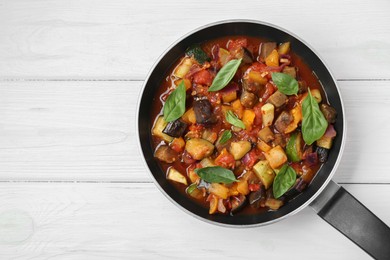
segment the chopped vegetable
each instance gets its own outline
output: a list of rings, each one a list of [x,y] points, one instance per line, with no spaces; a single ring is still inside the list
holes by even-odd
[[[274,134],[271,129],[267,126],[268,127],[265,127],[258,132],[258,137],[262,140],[267,143],[273,140],[274,140]]]
[[[288,127],[293,123],[294,119],[292,115],[288,112],[286,111],[282,111],[282,112],[276,120],[274,125],[276,129],[277,129],[279,133],[285,133]]]
[[[212,109],[211,104],[208,99],[198,99],[193,102],[193,108],[195,113],[196,121],[199,124],[211,124],[215,122],[215,119],[212,113]]]
[[[281,146],[277,146],[273,148],[268,152],[264,154],[271,167],[274,169],[278,168],[286,162],[287,162],[287,157],[282,147]]]
[[[271,185],[274,179],[275,175],[275,174],[271,167],[270,166],[268,161],[264,160],[263,161],[259,161],[258,163],[254,165],[253,170],[257,176],[261,181],[265,188],[266,189],[268,189]]]
[[[274,119],[274,105],[268,103],[261,107],[262,116],[262,120],[264,127],[272,125],[272,123]]]
[[[156,121],[153,127],[152,132],[153,135],[159,137],[165,141],[170,142],[174,139],[174,138],[168,135],[163,133],[163,131],[167,125],[167,123],[164,119],[163,116],[159,116]]]
[[[290,162],[298,162],[302,160],[302,140],[301,133],[299,132],[292,134],[287,144],[286,149],[286,153],[288,158]]]
[[[192,107],[186,111],[181,118],[182,118],[183,121],[189,124],[195,124],[196,122],[196,118],[195,113],[193,107]]]
[[[254,123],[255,113],[252,111],[254,110],[246,109],[244,111],[242,120],[245,126],[245,129],[251,130],[252,129],[253,121]]]
[[[320,107],[320,109],[328,123],[331,124],[335,123],[336,121],[337,114],[336,109],[326,104],[321,104]]]
[[[279,66],[279,55],[277,51],[277,50],[274,49],[270,54],[266,57],[265,62],[267,66],[275,67]]]
[[[298,125],[302,120],[302,112],[301,105],[299,104],[297,104],[290,112],[293,118],[293,121],[284,129],[284,133],[287,134],[293,132],[296,128],[297,130]]]
[[[168,179],[185,185],[188,185],[186,177],[183,175],[178,171],[174,168],[172,167],[168,169],[167,177]]]
[[[262,61],[266,61],[265,60],[277,46],[276,42],[265,42],[267,43],[262,43],[260,47],[260,53],[259,57]]]
[[[257,103],[258,99],[256,95],[255,94],[248,91],[243,91],[241,94],[240,99],[241,105],[247,108],[253,108],[253,106]]]
[[[268,152],[270,151],[272,147],[268,145],[268,144],[261,140],[259,140],[257,144],[257,148],[264,152]]]
[[[182,121],[178,119],[177,120],[169,122],[164,129],[163,132],[164,133],[170,136],[175,137],[181,137],[185,131],[187,127],[187,124]]]
[[[229,151],[233,156],[235,160],[238,160],[242,158],[245,154],[251,150],[251,143],[248,141],[241,140],[241,141],[231,143]]]
[[[167,163],[172,163],[176,160],[177,156],[177,154],[173,149],[166,145],[160,145],[160,147],[159,145],[155,151],[154,156],[154,157],[158,158],[161,161],[163,161]]]
[[[290,49],[290,42],[286,42],[284,43],[283,43],[279,46],[278,51],[279,54],[282,55],[287,55],[285,54],[289,53]]]
[[[184,78],[185,76],[189,71],[193,63],[191,59],[192,58],[184,58],[175,70],[173,74],[177,77],[180,78]]]
[[[283,70],[282,69],[282,73],[286,74],[290,76],[295,79],[297,75],[296,74],[296,68],[294,67],[285,66]]]
[[[194,139],[189,139],[186,143],[185,149],[192,158],[196,160],[200,160],[211,155],[212,154],[214,149],[214,145],[211,143],[203,139],[197,138],[192,138]]]
[[[277,108],[278,108],[285,104],[288,99],[287,96],[279,91],[277,91],[269,97],[267,101],[268,102],[272,104]]]
[[[221,184],[217,183],[211,183],[211,184],[208,191],[216,196],[223,199],[227,199],[229,194],[229,189],[225,186]]]
[[[205,62],[210,60],[210,58],[208,56],[202,49],[199,44],[195,44],[187,48],[186,53],[186,55],[191,56],[193,56],[196,61],[200,64],[206,63]]]

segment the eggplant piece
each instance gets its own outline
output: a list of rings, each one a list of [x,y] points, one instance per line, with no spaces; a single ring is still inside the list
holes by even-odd
[[[176,162],[177,154],[173,149],[166,145],[159,145],[155,151],[154,156],[155,157],[161,161],[168,163],[173,163],[175,160]]]
[[[328,149],[321,147],[316,147],[316,151],[318,155],[318,158],[319,162],[323,163],[327,161],[328,157],[329,149]]]
[[[235,213],[239,211],[244,208],[245,205],[247,201],[246,196],[242,195],[238,195],[240,196],[232,196],[230,201],[231,203],[231,213]]]
[[[260,59],[261,61],[265,61],[265,60],[268,56],[277,46],[276,42],[265,42],[267,43],[262,43],[260,47]]]
[[[179,119],[176,120],[168,123],[162,132],[172,137],[181,137],[184,133],[187,127],[187,124]]]
[[[210,124],[215,123],[215,118],[212,112],[212,110],[211,103],[206,99],[198,99],[193,101],[193,108],[195,113],[196,121],[198,124],[202,124],[206,125]]]
[[[308,91],[308,87],[306,82],[304,81],[298,81],[299,89],[298,88],[298,93],[300,94],[304,93]]]
[[[247,91],[253,93],[258,93],[261,89],[263,85],[262,85],[257,82],[252,82],[247,79],[249,78],[243,78],[242,81],[242,86],[244,91]]]
[[[326,104],[321,104],[320,109],[328,123],[332,124],[336,122],[336,119],[337,113],[336,109]]]
[[[240,101],[243,106],[247,108],[253,108],[253,106],[257,103],[258,97],[253,93],[247,91],[243,91],[240,97]]]
[[[296,68],[294,67],[287,66],[283,68],[282,72],[289,75],[294,78],[296,78]]]
[[[254,59],[252,54],[247,48],[243,47],[242,49],[243,53],[242,57],[242,61],[244,64],[248,64],[253,63]]]
[[[279,91],[277,91],[269,97],[267,101],[268,102],[272,104],[277,108],[278,108],[285,104],[288,99],[287,96]]]
[[[295,183],[284,195],[285,196],[290,197],[295,196],[303,191],[307,186],[307,182],[301,177],[297,179]]]
[[[257,208],[262,207],[264,207],[265,202],[266,198],[266,196],[265,187],[262,185],[259,190],[252,192],[249,195],[249,204],[253,207]]]
[[[275,124],[275,128],[280,132],[278,133],[284,133],[286,128],[292,123],[294,119],[292,115],[289,113],[285,111],[283,111],[276,120],[274,126]]]
[[[278,146],[278,145],[284,148],[285,147],[287,143],[286,141],[286,137],[283,135],[279,133],[276,133],[274,136],[273,145]]]

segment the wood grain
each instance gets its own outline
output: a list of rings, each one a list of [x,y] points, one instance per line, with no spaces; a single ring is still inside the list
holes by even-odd
[[[260,20],[276,24],[293,32],[305,40],[316,49],[328,64],[338,79],[390,79],[390,25],[388,17],[390,2],[386,0],[378,0],[374,3],[368,0],[350,1],[316,1],[304,0],[297,2],[273,1],[275,0],[247,1],[243,4],[239,1],[211,1],[201,0],[184,4],[180,0],[158,1],[122,1],[87,0],[55,1],[5,0],[0,2],[0,79],[45,79],[49,78],[62,79],[144,79],[147,73],[160,54],[175,40],[197,27],[220,20],[239,18]]]
[[[137,145],[135,123],[137,101],[142,83],[137,81],[76,82],[72,81],[58,82],[0,82],[0,180],[53,181],[114,181],[149,182],[150,178],[144,165]],[[347,142],[341,164],[335,176],[336,181],[346,183],[390,183],[387,160],[390,156],[390,152],[386,145],[387,136],[390,131],[388,108],[390,104],[390,81],[340,81],[339,85],[345,102],[348,129]]]
[[[0,229],[2,236],[0,244],[0,259],[162,259],[248,259],[268,257],[275,259],[337,259],[370,259],[363,251],[321,219],[309,208],[305,209],[297,214],[275,224],[259,228],[241,229],[224,228],[205,223],[190,216],[178,209],[163,196],[153,184],[55,183],[0,183],[0,197],[3,201],[0,205]],[[344,185],[348,190],[388,224],[390,224],[390,212],[387,202],[387,195],[390,191],[389,185],[363,185]],[[32,221],[32,227],[27,235],[22,227],[28,226]],[[6,214],[13,215],[14,219],[4,218]]]

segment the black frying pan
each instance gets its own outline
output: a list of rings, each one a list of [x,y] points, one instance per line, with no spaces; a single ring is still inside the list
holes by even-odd
[[[334,183],[331,179],[340,161],[346,138],[346,130],[343,103],[335,80],[324,63],[310,47],[295,35],[275,26],[261,22],[244,20],[232,20],[219,22],[202,27],[185,36],[172,45],[159,59],[152,69],[144,85],[139,103],[137,124],[140,146],[147,165],[157,186],[172,202],[192,215],[207,222],[226,226],[247,227],[271,224],[297,212],[309,205],[324,219],[375,258],[380,259],[390,259],[390,228],[385,224],[343,188]],[[301,194],[276,211],[271,211],[255,215],[209,215],[208,210],[184,196],[168,181],[158,162],[154,159],[151,132],[152,125],[151,104],[154,100],[155,93],[170,68],[185,51],[187,47],[195,43],[200,43],[215,38],[234,35],[244,35],[264,38],[277,42],[283,42],[290,41],[295,53],[301,57],[315,73],[323,87],[330,103],[338,112],[337,122],[334,126],[337,132],[328,160],[316,175],[309,187]]]

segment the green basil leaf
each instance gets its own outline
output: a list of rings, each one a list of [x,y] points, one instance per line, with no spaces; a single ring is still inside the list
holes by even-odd
[[[225,130],[222,134],[222,135],[219,141],[220,144],[225,144],[232,136],[232,134],[230,130]]]
[[[202,179],[207,182],[212,183],[220,183],[229,184],[234,182],[237,181],[236,177],[232,171],[222,167],[218,166],[211,166],[213,167],[209,167],[199,168],[194,170],[197,175]]]
[[[228,110],[225,116],[227,121],[228,122],[234,126],[244,129],[246,129],[245,124],[239,119],[238,118],[231,110]]]
[[[164,119],[166,122],[170,122],[175,120],[179,118],[184,114],[185,110],[186,94],[186,90],[185,85],[183,80],[179,85],[168,97],[164,105],[163,110]]]
[[[299,85],[296,79],[289,75],[284,73],[283,73],[276,72],[272,73],[272,79],[278,88],[278,90],[282,93],[286,95],[290,95],[297,94],[299,89]]]
[[[310,89],[308,91],[308,96],[303,100],[302,105],[302,135],[304,140],[306,144],[311,145],[315,141],[321,138],[324,134],[328,126],[328,124],[324,116],[320,110],[318,104],[315,99],[311,94]]]
[[[296,180],[296,173],[293,168],[286,164],[284,165],[283,165],[279,172],[276,176],[273,183],[273,194],[276,199],[280,197],[291,188],[294,184]]]
[[[234,76],[238,69],[241,63],[241,59],[234,59],[225,64],[220,70],[217,74],[212,83],[212,84],[208,90],[210,92],[214,91],[218,91],[222,89],[226,86],[227,86]]]
[[[200,64],[202,65],[203,64],[207,61],[211,60],[210,59],[208,56],[202,49],[199,44],[195,44],[189,47],[188,47],[185,53],[189,56],[193,56],[196,61]]]

